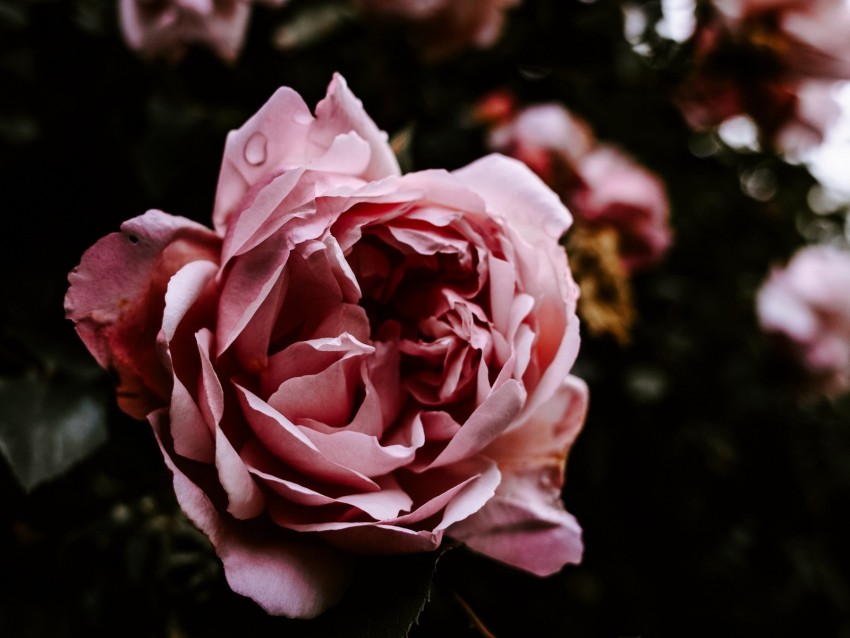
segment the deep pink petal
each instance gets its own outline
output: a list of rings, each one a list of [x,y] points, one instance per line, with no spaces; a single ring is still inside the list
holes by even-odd
[[[170,278],[187,263],[199,260],[217,262],[221,242],[213,232],[189,220],[150,210],[146,214],[123,223],[120,233],[114,233],[100,240],[84,254],[80,265],[69,274],[70,288],[65,299],[66,316],[75,323],[78,334],[101,366],[114,372],[118,380],[118,402],[122,409],[137,418],[143,418],[151,410],[166,404],[170,395],[170,377],[157,352],[156,342],[163,320],[166,290]]]

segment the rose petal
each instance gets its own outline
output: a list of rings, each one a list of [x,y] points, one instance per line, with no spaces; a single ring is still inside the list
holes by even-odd
[[[350,558],[326,545],[268,528],[262,529],[253,524],[249,526],[219,514],[206,494],[175,463],[167,446],[168,418],[164,411],[152,412],[149,417],[167,465],[173,474],[175,494],[184,512],[210,539],[223,563],[228,584],[235,592],[253,599],[268,613],[298,618],[313,618],[335,604],[343,594],[350,578],[352,567]]]
[[[522,408],[525,397],[525,393],[521,385],[515,380],[509,380],[491,394],[484,403],[478,406],[443,450],[428,467],[434,468],[448,465],[471,457],[484,448],[505,430],[517,416]]]
[[[571,375],[563,382],[554,396],[522,422],[521,426],[494,442],[484,453],[497,460],[503,471],[503,477],[495,496],[476,514],[449,529],[448,533],[477,551],[540,576],[547,576],[559,570],[564,564],[579,562],[582,554],[581,531],[574,518],[566,512],[560,499],[566,455],[584,421],[588,392],[585,383]]]
[[[114,371],[118,380],[118,402],[123,410],[136,418],[143,418],[150,411],[167,403],[170,392],[170,376],[157,354],[156,341],[162,322],[168,280],[187,263],[198,260],[217,262],[220,240],[213,232],[189,220],[154,210],[121,224],[121,233],[114,233],[100,240],[84,254],[80,264],[69,276],[70,287],[65,299],[66,316],[75,323],[78,334],[101,366]]]
[[[522,479],[517,477],[512,479],[475,516],[448,529],[449,535],[463,542],[473,550],[539,576],[548,576],[560,570],[566,563],[580,563],[583,551],[580,528],[574,517],[565,511],[559,499],[541,501],[535,477]]]
[[[228,512],[236,518],[245,519],[256,517],[263,511],[265,500],[262,492],[253,480],[243,462],[222,429],[222,423],[225,407],[223,390],[208,353],[211,346],[212,334],[208,329],[197,332],[196,338],[202,369],[198,392],[201,403],[201,411],[214,432],[215,438],[215,466],[218,472],[218,478],[228,497]],[[177,428],[183,424],[174,424]]]
[[[572,216],[554,192],[522,162],[500,155],[494,154],[480,159],[452,173],[485,199],[488,208],[493,214],[506,220],[529,241],[549,243],[560,238],[572,224]]]
[[[388,137],[386,132],[380,130],[366,113],[360,100],[350,91],[344,78],[339,74],[335,74],[328,88],[327,95],[316,107],[316,122],[310,132],[310,141],[327,149],[338,134],[352,132],[369,144],[370,154],[368,166],[358,173],[364,180],[371,181],[400,174],[398,163],[387,141]]]
[[[291,422],[254,394],[238,385],[234,384],[239,396],[247,421],[267,450],[296,470],[301,472],[315,480],[343,485],[363,491],[375,491],[379,488],[372,480],[360,473],[340,465],[325,457],[319,449]]]
[[[304,165],[307,159],[304,152],[313,118],[303,99],[292,89],[285,87],[277,90],[269,100],[239,129],[228,133],[217,189],[213,217],[215,226],[223,235],[230,218],[251,187],[289,165]]]

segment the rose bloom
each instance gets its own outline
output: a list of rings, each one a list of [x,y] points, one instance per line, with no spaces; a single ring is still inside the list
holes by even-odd
[[[615,228],[620,241],[618,248],[623,265],[628,273],[633,273],[657,263],[666,253],[671,243],[672,235],[669,225],[669,204],[664,184],[657,176],[620,150],[610,145],[599,145],[582,159],[578,167],[581,186],[576,189],[569,201],[571,206],[582,219],[591,225]]]
[[[544,103],[526,107],[508,115],[501,124],[490,130],[487,142],[489,147],[514,157],[525,163],[548,184],[560,192],[576,186],[576,167],[597,142],[589,125],[558,103]]]
[[[130,47],[146,55],[178,58],[184,54],[188,44],[201,43],[211,47],[224,61],[233,62],[241,50],[251,11],[251,0],[119,0],[120,21],[123,34]],[[281,5],[286,0],[264,0],[266,4]]]
[[[438,60],[456,54],[468,47],[487,48],[495,44],[502,32],[506,11],[518,5],[521,0],[358,0],[359,6],[367,12],[406,24],[410,33],[427,59]]]
[[[757,311],[760,324],[765,331],[777,334],[789,344],[801,363],[813,377],[820,390],[827,394],[836,394],[850,389],[850,252],[830,246],[809,246],[796,253],[785,268],[775,268],[760,289],[757,298]]]
[[[575,287],[559,239],[572,220],[555,194],[519,162],[493,154],[454,172],[431,170],[402,176],[386,140],[338,75],[313,115],[295,92],[283,87],[245,125],[227,138],[213,214],[214,229],[155,210],[131,220],[89,249],[71,275],[65,310],[91,353],[117,377],[119,406],[133,416],[150,420],[173,476],[176,496],[190,519],[212,539],[232,589],[257,601],[269,613],[312,618],[336,602],[344,592],[355,555],[433,551],[447,535],[488,556],[541,576],[582,558],[581,530],[560,501],[567,453],[584,420],[587,386],[569,374],[579,346]]]
[[[524,108],[503,118],[503,122],[491,130],[488,137],[488,147],[508,154],[524,162],[560,195],[582,224],[612,228],[617,232],[621,260],[626,271],[632,273],[656,263],[666,252],[671,242],[669,223],[669,204],[664,186],[660,179],[621,151],[610,145],[598,144],[589,125],[558,103],[545,103]]]

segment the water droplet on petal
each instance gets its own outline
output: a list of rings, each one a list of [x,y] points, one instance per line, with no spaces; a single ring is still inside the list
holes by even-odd
[[[313,118],[311,114],[306,112],[296,112],[293,116],[293,121],[300,125],[308,125],[313,122]]]
[[[245,145],[244,152],[245,161],[254,166],[258,166],[264,163],[267,158],[267,146],[268,140],[264,134],[257,132],[250,137]]]

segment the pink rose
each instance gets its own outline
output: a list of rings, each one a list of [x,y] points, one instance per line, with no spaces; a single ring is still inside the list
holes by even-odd
[[[800,249],[784,269],[774,269],[758,293],[757,306],[759,320],[763,330],[780,335],[790,344],[807,370],[814,376],[820,387],[826,394],[837,394],[850,388],[850,253],[831,246],[811,246]]]
[[[582,224],[612,227],[618,234],[621,262],[630,273],[655,263],[665,254],[671,242],[669,223],[669,205],[664,186],[660,179],[622,152],[609,145],[598,144],[588,124],[557,103],[546,103],[529,107],[501,116],[502,122],[491,130],[487,142],[491,149],[504,152],[524,162],[560,195]],[[489,108],[491,97],[482,105]]]
[[[147,55],[179,57],[184,53],[187,45],[200,42],[210,47],[224,60],[230,62],[236,59],[241,49],[250,14],[250,0],[120,0],[119,7],[121,27],[126,40],[130,47]],[[281,5],[286,0],[264,0],[266,4]]]
[[[359,5],[368,12],[408,24],[411,32],[426,57],[435,60],[453,55],[470,46],[485,48],[492,46],[501,34],[506,11],[519,4],[521,0],[359,0]]]
[[[636,163],[632,158],[613,146],[600,145],[581,160],[577,171],[583,185],[577,189],[570,200],[571,206],[587,223],[615,228],[620,239],[619,246],[620,257],[626,270],[631,273],[649,266],[659,261],[670,247],[672,237],[669,225],[669,203],[663,182],[653,173]]]
[[[331,606],[344,592],[354,555],[433,551],[446,534],[487,555],[542,576],[581,559],[580,527],[559,501],[567,453],[584,420],[587,386],[569,374],[579,346],[575,287],[559,240],[571,218],[556,196],[520,162],[492,155],[454,172],[431,170],[402,176],[383,134],[337,75],[313,116],[296,92],[283,87],[245,125],[227,138],[213,216],[215,231],[156,210],[131,220],[88,250],[70,279],[65,311],[100,364],[116,373],[121,408],[151,422],[173,476],[178,501],[192,521],[211,538],[232,588],[274,614],[311,618]]]
[[[760,127],[764,140],[793,155],[799,155],[822,141],[826,130],[836,121],[840,109],[829,92],[837,80],[850,78],[850,40],[845,36],[850,28],[850,5],[844,0],[713,0],[717,12],[701,24],[695,39],[694,70],[679,92],[677,102],[687,122],[696,129],[714,127],[733,115],[748,114]]]
[[[488,138],[488,144],[491,149],[503,152],[524,162],[551,186],[559,191],[574,186],[575,168],[582,159],[595,146],[595,138],[588,124],[557,103],[544,103],[523,108],[491,131]]]

